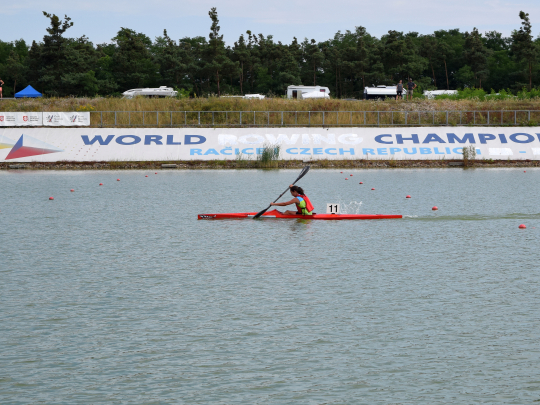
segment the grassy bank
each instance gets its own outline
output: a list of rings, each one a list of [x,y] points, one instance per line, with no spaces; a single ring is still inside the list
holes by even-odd
[[[540,99],[499,99],[427,100],[417,98],[410,102],[393,100],[383,101],[349,101],[336,99],[322,100],[291,100],[280,98],[270,98],[262,100],[248,100],[236,98],[222,98],[212,97],[191,99],[156,99],[138,98],[129,100],[117,98],[54,98],[15,100],[5,100],[0,103],[0,111],[42,111],[46,112],[65,111],[90,111],[92,127],[182,127],[213,126],[217,127],[284,126],[373,126],[488,125],[517,126],[540,126]]]
[[[384,101],[364,100],[351,101],[335,99],[323,100],[292,100],[280,98],[269,98],[262,100],[249,100],[237,98],[225,98],[209,97],[211,98],[179,99],[159,99],[137,98],[131,100],[118,98],[56,98],[3,100],[0,104],[0,111],[44,111],[48,112],[61,111],[247,111],[368,111],[423,111],[427,112],[440,111],[489,111],[512,110],[540,110],[540,98],[525,100],[514,99],[500,100],[484,100],[476,99],[454,100],[449,99],[433,100],[415,99],[411,102],[391,100]]]
[[[186,170],[209,169],[221,170],[226,169],[234,170],[245,169],[268,169],[264,162],[238,159],[229,161],[223,160],[199,161],[178,161],[164,162],[160,161],[130,162],[53,162],[41,163],[37,162],[27,163],[0,163],[0,170],[152,170],[162,170],[162,164],[176,164],[176,167],[165,170]],[[307,163],[300,160],[281,160],[273,162],[272,169],[299,169],[309,164],[312,169],[377,169],[400,168],[435,168],[464,169],[463,160],[362,160],[320,160]],[[540,167],[540,161],[512,160],[477,160],[473,162],[469,161],[469,168],[513,168]]]

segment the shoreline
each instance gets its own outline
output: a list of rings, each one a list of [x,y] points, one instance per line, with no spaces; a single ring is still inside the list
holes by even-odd
[[[30,162],[26,163],[4,162],[0,163],[0,170],[72,170],[76,171],[85,170],[141,170],[145,169],[160,170],[190,170],[227,169],[231,170],[258,169],[294,169],[301,168],[309,164],[312,169],[346,169],[351,168],[374,169],[405,168],[447,168],[451,169],[476,168],[515,168],[540,167],[540,160],[477,160],[473,162],[469,161],[467,165],[463,160],[374,160],[361,159],[357,160],[325,160],[313,161],[291,160],[282,160],[264,164],[257,161],[236,160],[178,161],[157,161],[93,162]]]

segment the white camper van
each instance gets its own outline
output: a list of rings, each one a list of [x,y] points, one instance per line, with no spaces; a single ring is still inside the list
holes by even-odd
[[[144,88],[132,89],[128,90],[123,93],[124,98],[130,99],[136,96],[153,97],[177,97],[177,91],[174,91],[173,88],[165,86],[161,86],[158,88]]]
[[[392,86],[378,85],[380,86],[366,87],[364,89],[364,99],[368,100],[369,99],[380,99],[391,98],[395,99],[397,95],[397,86]],[[406,91],[407,90],[403,89],[403,95],[406,95]]]
[[[320,98],[329,98],[330,91],[328,87],[314,86],[292,85],[287,87],[287,99],[297,99]]]
[[[437,96],[442,95],[456,95],[458,94],[457,90],[434,90],[432,91],[424,91],[423,95],[427,98],[429,99],[433,99]]]

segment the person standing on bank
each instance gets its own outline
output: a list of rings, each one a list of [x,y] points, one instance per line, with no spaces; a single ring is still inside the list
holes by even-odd
[[[396,100],[401,99],[402,99],[403,87],[403,85],[402,80],[400,80],[396,87],[397,91]]]
[[[3,94],[2,87],[4,83],[4,82],[1,78],[0,80],[0,99],[3,99]]]
[[[413,95],[413,91],[417,86],[412,80],[412,78],[409,78],[409,80],[407,84],[407,100],[409,100],[409,96],[410,94],[410,99],[412,102]]]

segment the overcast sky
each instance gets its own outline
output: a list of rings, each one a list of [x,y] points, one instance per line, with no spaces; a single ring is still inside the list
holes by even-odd
[[[35,0],[6,0],[0,9],[0,40],[7,42],[22,38],[30,43],[34,40],[41,41],[49,21],[42,15],[42,11],[71,17],[74,25],[66,35],[70,37],[87,36],[94,43],[110,42],[121,26],[148,35],[152,40],[166,29],[172,39],[199,36],[208,36],[210,24],[208,12],[211,7],[217,7],[222,33],[227,44],[232,45],[245,30],[274,36],[275,40],[290,43],[295,35],[299,40],[315,38],[318,42],[332,38],[337,31],[353,30],[357,26],[365,26],[369,33],[378,37],[392,30],[429,34],[436,30],[458,28],[462,31],[469,31],[476,27],[482,32],[496,30],[508,35],[520,26],[519,11],[529,12],[535,38],[540,32],[540,0],[518,0],[512,1],[490,0],[432,0],[428,1],[408,0],[354,0],[322,1],[274,0],[270,2],[247,0],[222,0],[218,2],[207,0],[155,0],[151,1],[133,0],[98,0],[84,1],[50,0],[46,2]]]

